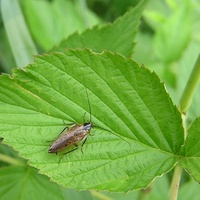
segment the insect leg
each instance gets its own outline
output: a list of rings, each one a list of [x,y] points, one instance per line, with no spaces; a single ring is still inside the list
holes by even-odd
[[[83,120],[84,124],[85,123],[85,119],[86,113],[84,113]]]
[[[69,128],[67,127],[65,127],[60,133],[58,136],[59,137],[61,133],[62,133],[67,129]]]
[[[70,129],[68,128],[70,127],[66,126],[59,134],[57,138],[67,129]],[[71,124],[67,124],[67,125],[72,126],[73,125],[77,125],[74,123],[69,123]]]
[[[66,123],[63,119],[63,124],[68,125],[66,126],[70,126],[76,124],[76,122]]]
[[[81,150],[82,154],[83,152],[82,148],[85,143],[87,139],[87,137],[86,137],[81,145]]]
[[[78,149],[78,145],[76,144],[74,144],[75,148],[63,154],[60,158],[58,163],[60,163],[61,160],[63,156]],[[57,154],[57,153],[56,152],[56,154]]]
[[[57,139],[60,135],[62,133],[67,129],[69,128],[67,127],[65,127],[59,134],[57,137]],[[51,142],[55,141],[55,139],[53,140],[45,141],[47,142]],[[50,144],[50,146],[51,146],[51,145]]]
[[[63,154],[64,155],[65,155],[78,149],[78,145],[76,144],[74,144],[75,148]]]

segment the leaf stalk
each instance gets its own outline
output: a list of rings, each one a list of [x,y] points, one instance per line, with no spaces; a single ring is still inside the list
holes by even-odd
[[[171,185],[170,194],[170,198],[168,199],[173,200],[177,200],[179,188],[180,179],[181,179],[182,168],[180,164],[181,163],[178,163],[175,168],[174,171],[174,172]]]
[[[199,55],[196,62],[194,67],[192,71],[188,81],[184,90],[182,96],[180,100],[179,109],[182,114],[186,113],[192,101],[192,99],[194,95],[194,93],[199,83],[200,79],[200,55]],[[170,200],[177,200],[179,187],[181,176],[182,171],[182,167],[180,163],[178,163],[175,168],[172,180],[170,192]],[[185,121],[185,116],[183,116],[183,124],[185,132],[185,139],[186,137],[187,131]]]
[[[188,81],[181,98],[180,101],[180,108],[179,108],[181,113],[186,113],[192,101],[193,96],[196,89],[199,83],[200,79],[200,53],[199,55],[196,62],[191,74]]]

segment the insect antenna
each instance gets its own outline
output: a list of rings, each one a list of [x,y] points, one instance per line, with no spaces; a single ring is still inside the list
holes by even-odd
[[[119,138],[123,140],[128,143],[130,147],[131,147],[130,143],[125,139],[117,134],[113,132],[98,126],[94,125],[92,125],[92,126],[103,130],[109,132]],[[89,111],[90,113],[90,123],[92,123],[91,120],[92,122],[91,108],[90,101],[88,93],[87,88],[85,87],[87,98]]]
[[[90,113],[90,124],[91,122],[91,118],[92,120],[91,113],[91,109],[89,97],[88,92],[86,87],[85,87],[87,98],[89,111]]]

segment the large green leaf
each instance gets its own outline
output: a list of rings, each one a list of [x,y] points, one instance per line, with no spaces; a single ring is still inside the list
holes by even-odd
[[[187,171],[193,176],[196,181],[200,182],[200,147],[200,136],[199,132],[200,128],[200,118],[197,118],[193,123],[189,129],[188,131],[188,135],[186,139],[185,144],[182,148],[181,151],[183,156],[185,156],[182,159],[182,165],[185,169]]]
[[[69,50],[64,53],[53,53],[49,55],[36,56],[35,63],[23,69],[17,69],[13,71],[13,76],[4,75],[0,76],[0,136],[4,138],[4,142],[14,147],[24,157],[28,159],[31,165],[40,169],[40,173],[47,174],[53,180],[67,187],[73,187],[77,189],[91,189],[115,191],[125,191],[145,187],[156,177],[170,170],[177,163],[180,147],[183,143],[183,132],[181,116],[166,92],[164,87],[156,75],[144,67],[140,67],[133,61],[125,58],[118,54],[107,52],[100,54],[94,53],[88,50]],[[85,120],[89,122],[88,103],[85,87],[87,88],[92,114],[92,121],[95,127],[91,130],[91,134],[83,147],[83,154],[79,149],[62,157],[61,162],[59,163],[62,153],[58,155],[48,154],[48,148],[51,143],[46,141],[54,140],[66,125],[63,123],[83,123],[84,112],[86,113]]]

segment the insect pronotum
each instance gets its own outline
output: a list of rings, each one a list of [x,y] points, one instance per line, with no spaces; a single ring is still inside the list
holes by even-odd
[[[70,150],[70,151],[64,153],[63,155],[64,155],[73,151],[77,149],[78,147],[78,142],[79,144],[82,140],[83,142],[81,146],[81,150],[82,152],[82,147],[86,141],[87,140],[87,136],[90,132],[90,131],[93,126],[92,122],[91,121],[91,110],[88,93],[86,88],[86,93],[88,101],[89,110],[90,114],[90,122],[88,122],[81,124],[76,124],[68,128],[69,127],[64,128],[59,137],[53,142],[48,151],[48,153],[56,153],[56,154],[61,151],[66,149],[71,146],[75,146],[75,148]]]

